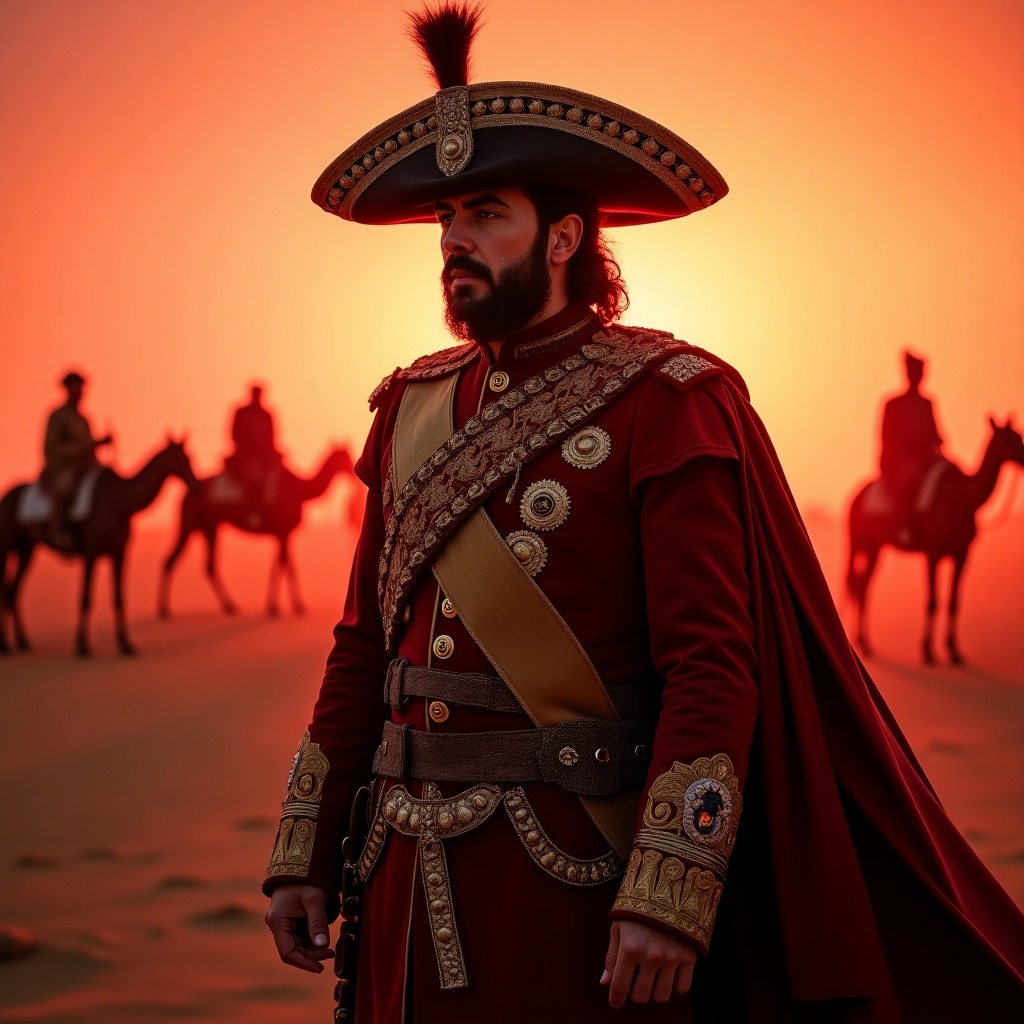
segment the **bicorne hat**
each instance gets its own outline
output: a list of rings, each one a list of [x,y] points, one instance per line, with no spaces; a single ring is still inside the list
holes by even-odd
[[[599,97],[560,86],[514,81],[468,84],[470,47],[479,25],[480,7],[448,0],[412,16],[412,35],[433,69],[439,91],[433,97],[407,109],[366,134],[334,160],[319,177],[312,191],[313,201],[327,211],[352,221],[370,224],[434,222],[433,203],[439,199],[497,187],[556,187],[584,191],[594,200],[607,226],[641,224],[680,217],[712,205],[726,194],[728,185],[708,160],[684,140],[643,115]]]

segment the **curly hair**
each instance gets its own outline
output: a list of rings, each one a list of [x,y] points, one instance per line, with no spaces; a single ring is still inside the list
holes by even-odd
[[[594,201],[584,193],[569,189],[545,187],[526,187],[525,192],[535,207],[540,225],[549,226],[569,214],[577,214],[583,220],[583,233],[580,245],[568,264],[568,287],[571,300],[586,302],[606,325],[619,319],[629,305],[628,292],[619,267],[601,230],[600,213]]]

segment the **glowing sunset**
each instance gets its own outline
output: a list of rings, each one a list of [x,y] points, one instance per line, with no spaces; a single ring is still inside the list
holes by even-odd
[[[0,323],[6,367],[0,378],[0,493],[40,475],[46,416],[64,400],[61,379],[71,369],[86,377],[82,407],[96,437],[112,434],[98,461],[131,476],[169,442],[182,440],[191,468],[176,468],[136,517],[125,573],[128,628],[139,659],[119,659],[107,572],[101,571],[88,630],[95,659],[75,660],[79,567],[43,551],[26,578],[21,603],[33,649],[0,658],[6,749],[0,757],[0,789],[12,827],[0,844],[0,928],[30,935],[34,953],[0,967],[0,1020],[154,1021],[187,1009],[196,1019],[287,1024],[330,1012],[328,980],[289,976],[262,925],[260,883],[295,742],[305,728],[344,599],[365,489],[350,472],[373,422],[366,398],[392,369],[454,344],[444,324],[437,225],[365,226],[327,215],[309,200],[317,175],[367,130],[434,94],[428,71],[407,37],[406,2],[179,0],[165,5],[113,0],[14,0],[0,8]],[[738,0],[711,11],[660,0],[580,5],[489,0],[475,48],[471,81],[556,83],[641,111],[704,153],[728,182],[728,195],[697,216],[607,231],[630,293],[624,324],[668,331],[736,366],[774,443],[848,631],[857,629],[845,592],[847,507],[862,484],[878,474],[883,401],[906,389],[905,350],[925,360],[921,393],[931,399],[943,454],[973,474],[998,428],[1024,426],[1024,7],[1010,0],[909,3]],[[935,631],[936,668],[920,666],[926,600],[923,558],[884,552],[871,591],[871,672],[955,823],[1019,907],[1024,905],[1024,631],[1024,472],[1009,453],[981,510],[961,593],[962,669],[949,665],[941,613]],[[266,527],[257,541],[225,526],[212,587],[195,538],[169,578],[186,483],[218,473],[233,450],[233,417],[258,383],[275,422],[275,453],[295,483],[288,530]],[[208,510],[194,497],[188,526],[202,535]],[[264,500],[255,476],[241,490]]]

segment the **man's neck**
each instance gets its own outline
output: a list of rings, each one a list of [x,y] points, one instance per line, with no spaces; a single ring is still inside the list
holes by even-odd
[[[553,295],[538,314],[525,324],[510,335],[512,337],[558,315],[570,304],[568,295],[561,293],[557,297]],[[486,343],[495,361],[499,358],[502,348],[507,338]]]

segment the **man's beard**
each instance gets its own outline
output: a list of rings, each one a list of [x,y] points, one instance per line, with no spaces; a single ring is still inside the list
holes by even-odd
[[[548,231],[539,228],[536,240],[530,250],[523,258],[507,267],[496,280],[485,265],[465,254],[456,254],[448,258],[441,280],[445,307],[445,321],[452,334],[457,338],[482,344],[501,341],[530,322],[541,312],[551,295],[552,282],[547,260]],[[449,274],[456,269],[463,269],[478,276],[491,287],[483,295],[472,295],[462,288],[452,294],[449,284]]]

